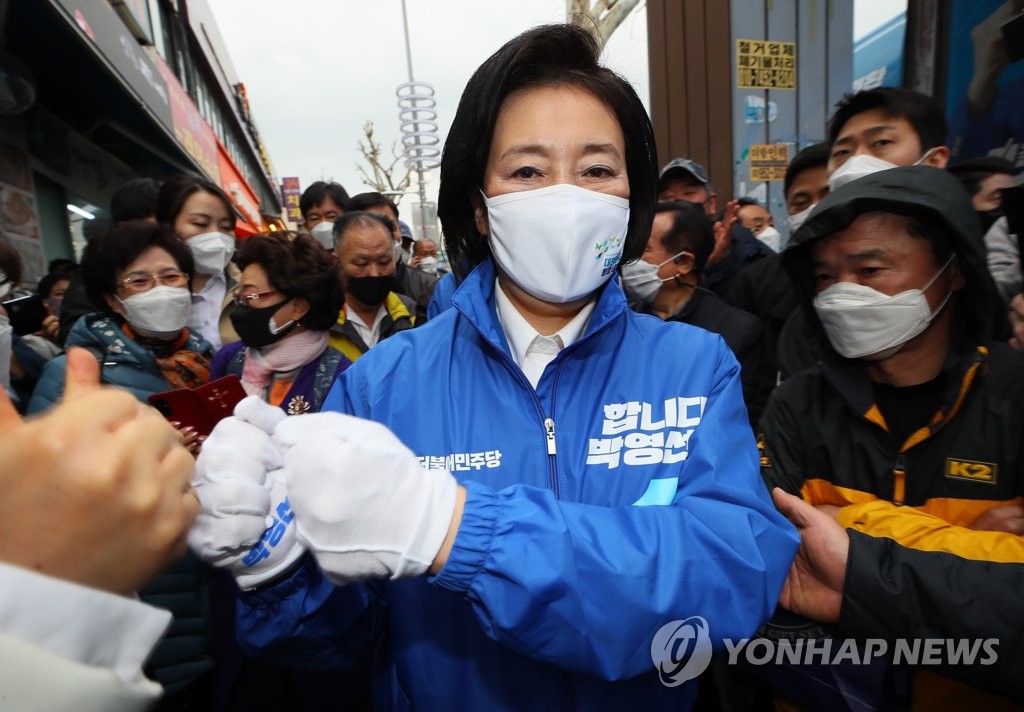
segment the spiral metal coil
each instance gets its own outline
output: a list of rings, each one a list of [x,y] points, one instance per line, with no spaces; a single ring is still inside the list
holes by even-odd
[[[411,81],[399,84],[395,92],[398,98],[399,116],[405,166],[411,170],[426,171],[439,166],[441,154],[433,85],[419,81]]]

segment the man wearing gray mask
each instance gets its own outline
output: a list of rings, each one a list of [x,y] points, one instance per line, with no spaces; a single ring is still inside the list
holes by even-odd
[[[1024,355],[999,342],[1007,330],[999,298],[987,269],[979,223],[967,194],[949,172],[924,165],[880,171],[847,184],[826,196],[794,235],[782,258],[818,333],[825,358],[818,366],[793,376],[775,390],[760,423],[763,476],[770,488],[777,485],[835,516],[844,527],[920,550],[943,551],[971,560],[1024,561],[1024,439]],[[917,708],[940,707],[953,696],[971,706],[993,703],[988,694],[941,676],[941,666],[926,672],[909,666],[888,671],[889,684],[862,690],[866,698],[911,703]],[[939,615],[966,617],[990,615],[985,610],[936,611]],[[1007,630],[1002,645],[1017,647],[1019,632]],[[912,684],[890,684],[902,675],[917,675]],[[890,700],[893,689],[903,689],[911,699]]]

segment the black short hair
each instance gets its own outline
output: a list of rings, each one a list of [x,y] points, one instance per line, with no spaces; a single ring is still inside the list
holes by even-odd
[[[950,173],[957,177],[969,194],[973,197],[981,190],[981,183],[994,175],[1016,176],[1020,171],[1014,163],[1006,159],[996,156],[982,156],[957,163],[946,168]]]
[[[48,263],[48,273],[60,273],[71,274],[75,272],[79,267],[78,263],[71,259],[67,258],[55,258]]]
[[[311,209],[329,198],[342,210],[348,210],[349,195],[342,185],[336,182],[316,181],[304,190],[300,198],[300,210],[304,218]]]
[[[788,199],[789,190],[798,175],[809,169],[827,166],[830,155],[830,143],[823,142],[809,146],[798,152],[787,167],[784,178],[784,196]]]
[[[376,213],[365,211],[351,211],[339,216],[335,221],[333,230],[335,251],[336,253],[345,235],[349,229],[357,225],[368,227],[382,227],[386,232],[389,239],[393,241],[393,221]]]
[[[702,205],[687,201],[662,201],[656,205],[656,214],[667,213],[672,216],[672,225],[660,238],[661,244],[669,254],[675,255],[684,251],[691,252],[694,256],[693,272],[698,275],[702,272],[714,247],[714,230],[713,223],[704,210]]]
[[[399,217],[399,209],[396,203],[386,196],[378,192],[365,192],[350,198],[345,210],[352,211],[366,211],[374,207],[387,207],[392,211],[396,219]]]
[[[861,91],[854,94],[846,94],[836,105],[834,114],[829,124],[828,143],[830,147],[834,144],[840,132],[847,122],[855,116],[870,110],[881,109],[891,118],[900,118],[908,121],[918,136],[922,152],[944,144],[948,131],[948,126],[942,107],[933,98],[921,93],[901,88],[881,87],[874,89]]]
[[[173,177],[162,185],[157,196],[155,212],[154,214],[158,222],[168,225],[173,226],[187,199],[192,195],[198,192],[205,192],[213,195],[222,201],[230,217],[235,220],[235,213],[232,203],[224,191],[214,183],[203,177],[185,174]]]
[[[113,226],[106,232],[89,241],[82,256],[81,273],[84,287],[91,302],[109,312],[104,295],[114,295],[118,287],[116,274],[128,267],[142,252],[151,247],[158,247],[169,253],[181,271],[189,275],[193,274],[194,265],[191,253],[183,241],[179,239],[171,225],[146,221],[127,221]]]
[[[70,281],[72,277],[71,273],[51,272],[40,279],[36,290],[37,294],[43,298],[49,298],[50,293],[56,284],[61,281]]]
[[[130,220],[140,220],[154,217],[156,213],[156,206],[161,184],[153,178],[144,177],[131,180],[120,186],[114,193],[111,199],[110,213],[112,222],[120,222]]]
[[[243,270],[251,264],[258,264],[266,273],[270,287],[289,297],[305,299],[310,304],[310,310],[301,322],[311,330],[326,330],[336,323],[344,298],[336,258],[313,238],[305,234],[292,231],[281,231],[272,233],[256,235],[244,240],[234,260],[238,267]]]
[[[737,203],[739,207],[752,206],[764,207],[761,202],[755,199],[748,196],[744,196],[736,199]]]
[[[624,137],[626,166],[630,185],[630,215],[622,262],[640,257],[648,239],[656,202],[657,166],[653,131],[646,110],[629,83],[617,74],[598,64],[600,46],[588,31],[572,25],[545,25],[527,31],[507,43],[481,65],[471,77],[463,93],[444,148],[440,170],[438,216],[443,226],[447,251],[458,280],[491,255],[489,243],[477,232],[473,199],[481,188],[497,116],[505,100],[513,93],[542,86],[573,86],[587,91],[605,104],[616,117]]]

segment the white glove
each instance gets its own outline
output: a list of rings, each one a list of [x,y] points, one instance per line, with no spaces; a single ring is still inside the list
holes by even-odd
[[[285,419],[275,428],[273,440],[283,452],[289,494],[298,524],[298,539],[313,553],[328,579],[341,584],[372,577],[398,578],[421,575],[429,568],[445,540],[455,508],[458,483],[448,471],[422,469],[416,457],[384,425],[339,413],[320,413]]]
[[[204,444],[196,465],[194,486],[201,505],[200,513],[189,534],[189,545],[200,558],[215,566],[229,569],[242,589],[254,588],[282,573],[302,556],[304,550],[296,536],[296,529],[285,487],[281,454],[269,435],[276,425],[286,417],[282,409],[271,406],[254,395],[242,400],[235,408],[235,415],[219,422]]]

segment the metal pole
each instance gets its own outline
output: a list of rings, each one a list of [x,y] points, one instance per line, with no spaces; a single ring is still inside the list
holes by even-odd
[[[419,193],[420,205],[421,229],[421,239],[427,236],[426,215],[425,203],[426,201],[426,194],[424,172],[422,168],[417,168],[416,170]],[[408,81],[413,82],[414,78],[407,13],[405,0],[401,0],[406,53],[407,57]],[[412,100],[414,109],[417,104],[417,100]],[[415,129],[418,130],[418,124]]]

